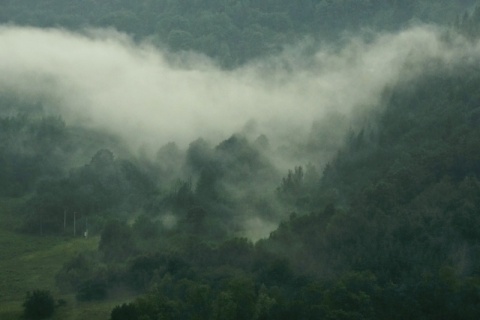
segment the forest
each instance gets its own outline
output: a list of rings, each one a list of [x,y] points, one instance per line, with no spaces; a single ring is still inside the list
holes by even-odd
[[[38,1],[0,1],[0,274],[0,319],[76,319],[143,320],[178,319],[343,319],[480,319],[480,1],[275,0],[246,0]]]

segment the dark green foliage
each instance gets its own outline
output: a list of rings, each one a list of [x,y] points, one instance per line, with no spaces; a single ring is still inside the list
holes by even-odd
[[[279,179],[279,175],[259,143],[252,143],[240,135],[234,135],[212,148],[204,139],[198,139],[190,144],[183,159],[185,172],[191,176],[187,180],[176,180],[171,191],[164,196],[159,196],[145,207],[152,216],[166,212],[173,212],[178,219],[178,224],[169,230],[165,228],[166,233],[181,230],[190,235],[195,235],[204,239],[225,240],[228,233],[237,231],[243,224],[243,220],[247,211],[252,215],[267,217],[275,214],[273,207],[275,203],[270,188]]]
[[[20,115],[22,116],[0,118],[0,195],[5,196],[21,196],[33,189],[34,185],[41,177],[48,176],[57,176],[62,173],[63,165],[62,153],[66,152],[68,148],[66,144],[67,134],[65,127],[65,123],[60,118],[48,117],[38,119],[34,116]]]
[[[95,153],[89,164],[72,170],[67,177],[56,179],[45,179],[39,183],[35,194],[30,200],[25,210],[29,212],[24,227],[25,231],[40,233],[40,225],[43,225],[42,232],[47,233],[66,233],[65,226],[65,215],[68,215],[69,224],[68,233],[72,232],[74,216],[78,224],[77,236],[84,233],[87,221],[89,218],[92,226],[99,228],[93,224],[98,216],[111,214],[116,210],[116,216],[120,216],[123,211],[141,206],[147,202],[148,197],[155,193],[156,187],[150,178],[135,165],[131,162],[124,160],[116,160],[112,152],[107,149],[101,149]]]
[[[132,260],[129,267],[127,272],[128,278],[128,282],[131,287],[140,290],[145,290],[149,288],[154,277],[156,272],[160,272],[165,270],[165,266],[167,258],[159,254],[151,255],[139,256]]]
[[[80,286],[94,276],[98,271],[98,266],[99,264],[95,257],[86,253],[81,253],[74,257],[63,265],[61,269],[56,276],[56,282],[59,287],[63,290],[78,290]]]
[[[123,304],[114,308],[111,313],[110,320],[137,320],[138,318],[138,314],[136,306],[132,303],[130,304]]]
[[[45,319],[53,315],[55,308],[55,301],[50,292],[46,290],[35,290],[32,292],[27,292],[25,300],[23,304],[24,312],[24,318],[28,320]]]
[[[132,231],[130,227],[124,223],[116,220],[112,220],[106,224],[100,236],[99,250],[107,260],[116,260],[118,261],[123,260],[135,254],[137,251]]]
[[[140,215],[135,221],[132,227],[134,233],[139,240],[147,242],[154,241],[160,236],[161,228],[162,230],[160,223],[156,221],[152,221],[147,215]]]
[[[376,309],[375,300],[379,295],[379,289],[374,275],[369,273],[351,273],[345,275],[336,283],[325,291],[324,294],[321,307],[324,311],[327,319],[377,319],[376,314]]]
[[[38,186],[39,183],[44,183],[59,179],[65,176],[69,169],[88,159],[103,145],[108,144],[117,151],[119,144],[106,134],[101,134],[92,130],[85,130],[75,127],[67,126],[64,120],[59,116],[53,116],[45,111],[41,101],[30,102],[27,98],[20,97],[2,90],[0,100],[0,196],[6,196],[21,197],[37,189],[42,189],[45,185]]]
[[[107,144],[114,150],[121,150],[120,144],[107,135],[68,126],[60,117],[46,116],[40,103],[32,105],[20,98],[5,94],[0,100],[0,183],[0,197],[23,197],[29,195],[28,200],[23,209],[23,231],[39,234],[68,234],[83,235],[89,218],[92,232],[102,226],[96,224],[100,217],[115,210],[122,211],[143,205],[148,197],[156,192],[156,186],[146,172],[140,170],[138,166],[131,161],[116,159],[110,150],[98,147]],[[73,226],[73,217],[76,216],[77,230]],[[83,160],[89,163],[79,167]]]
[[[283,178],[280,187],[278,187],[277,192],[280,197],[284,198],[288,201],[291,201],[292,199],[299,198],[305,192],[304,183],[304,176],[303,167],[299,166],[300,167],[295,167],[294,171],[289,170],[287,177]]]
[[[76,295],[76,299],[80,301],[84,301],[101,300],[105,299],[107,296],[107,284],[105,280],[101,278],[95,278],[86,281],[82,283],[79,287]]]
[[[185,224],[188,233],[196,235],[201,234],[205,234],[207,230],[206,229],[207,227],[205,221],[207,214],[207,212],[201,207],[193,207],[188,210],[186,217]]]
[[[294,274],[291,268],[289,261],[285,259],[276,258],[270,261],[264,261],[257,272],[259,275],[259,279],[261,283],[271,286],[277,286],[288,285],[294,278]]]
[[[59,307],[63,307],[67,305],[67,301],[64,299],[58,299],[57,302],[56,306]]]
[[[290,221],[281,224],[268,241],[262,241],[261,246],[286,258],[291,262],[294,273],[306,272],[322,279],[337,279],[318,288],[322,303],[311,302],[312,309],[295,300],[281,312],[294,314],[309,313],[314,318],[345,319],[403,319],[474,318],[478,313],[474,296],[462,296],[477,284],[480,261],[477,256],[480,239],[477,231],[480,190],[478,181],[480,172],[474,159],[479,157],[478,138],[479,134],[475,116],[479,98],[480,77],[474,72],[447,71],[437,68],[410,85],[397,86],[391,93],[385,112],[375,130],[365,130],[347,136],[347,145],[325,169],[322,179],[308,187],[302,184],[302,172],[297,168],[284,179],[277,192],[285,198],[288,190],[291,198],[287,199],[301,210],[309,207],[312,212],[306,215],[291,214]],[[292,277],[273,282],[275,273],[265,269],[260,273],[263,284],[287,285]],[[309,193],[311,201],[300,205],[297,200]]]
[[[244,238],[233,238],[235,239],[228,240],[224,242],[218,247],[217,252],[217,258],[220,264],[224,264],[236,267],[242,269],[250,269],[253,264],[253,258],[254,248],[252,243],[248,239]]]

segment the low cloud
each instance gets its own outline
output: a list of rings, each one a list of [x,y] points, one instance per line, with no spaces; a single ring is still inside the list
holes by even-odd
[[[477,60],[480,52],[478,44],[470,42],[455,34],[429,26],[414,27],[398,33],[354,38],[340,48],[323,46],[313,54],[306,54],[302,44],[288,48],[280,55],[257,60],[234,70],[224,70],[206,57],[192,53],[175,54],[162,51],[146,43],[135,43],[128,37],[111,30],[90,30],[79,33],[56,29],[42,29],[0,26],[0,92],[12,92],[23,99],[41,102],[52,113],[60,113],[68,123],[104,130],[121,138],[135,151],[140,149],[154,152],[172,140],[185,149],[190,142],[202,137],[217,143],[240,131],[253,140],[262,133],[269,137],[262,145],[269,145],[271,149],[284,145],[302,145],[315,134],[327,148],[321,153],[325,159],[316,158],[317,164],[328,159],[342,143],[343,134],[350,128],[359,125],[368,113],[381,107],[386,89],[398,83],[410,81],[426,70],[439,65],[455,67],[460,64]],[[244,224],[247,237],[255,239],[267,236],[276,226],[277,217],[261,218],[259,212],[251,211],[236,222]],[[294,154],[298,159],[276,159],[276,165],[284,169],[306,161],[296,147],[283,154]],[[168,213],[160,218],[165,228],[174,228],[177,222],[176,217]],[[247,196],[236,183],[227,189],[240,200]],[[265,181],[252,181],[251,186],[261,186]]]
[[[135,148],[143,146],[157,148],[172,140],[184,146],[200,136],[218,142],[233,133],[242,131],[246,125],[257,134],[266,134],[271,141],[300,140],[307,136],[313,123],[332,113],[341,113],[353,123],[357,117],[380,103],[384,89],[400,81],[407,81],[418,74],[434,59],[451,65],[478,53],[478,48],[457,36],[446,39],[445,33],[433,27],[415,27],[396,34],[381,34],[369,39],[355,38],[340,49],[320,48],[315,55],[306,56],[297,48],[288,48],[281,55],[256,61],[235,70],[222,70],[206,57],[189,53],[175,55],[163,52],[145,43],[139,44],[133,42],[126,36],[109,30],[97,30],[75,33],[54,29],[40,29],[5,26],[0,29],[0,90],[9,90],[28,98],[45,100],[69,122],[104,129],[125,139]]]

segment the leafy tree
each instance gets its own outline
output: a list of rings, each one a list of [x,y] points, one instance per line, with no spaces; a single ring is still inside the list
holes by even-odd
[[[115,307],[112,311],[110,316],[110,320],[137,320],[139,319],[136,305],[132,303],[127,304],[123,304]]]
[[[53,315],[55,308],[55,301],[51,294],[49,290],[35,290],[32,292],[27,292],[25,300],[23,304],[24,311],[24,315],[25,319],[30,319],[34,320],[39,319],[45,319]]]
[[[274,298],[269,296],[266,286],[263,283],[259,290],[257,299],[255,307],[255,311],[252,320],[260,320],[267,319],[271,318],[271,314],[277,302]]]
[[[103,253],[104,257],[108,260],[112,260],[117,261],[122,260],[132,255],[137,251],[136,246],[131,228],[125,223],[114,220],[107,223],[101,234],[98,250]]]
[[[151,285],[152,280],[158,271],[164,269],[168,259],[164,256],[159,254],[150,254],[148,255],[138,256],[133,259],[130,263],[126,275],[128,283],[132,288],[139,290],[144,290],[148,289]]]
[[[299,166],[295,167],[294,171],[289,170],[287,177],[282,179],[281,186],[277,189],[277,193],[281,196],[285,197],[288,199],[293,199],[301,195],[304,191],[303,186],[304,180],[304,176],[303,167]]]
[[[228,292],[221,292],[213,302],[213,315],[212,319],[217,320],[225,319],[226,320],[232,320],[237,319],[236,314],[238,306],[233,297],[232,293]]]
[[[60,270],[56,275],[55,279],[58,287],[63,290],[78,290],[82,284],[97,274],[101,272],[101,268],[95,256],[88,253],[80,253],[65,263]]]
[[[98,278],[93,278],[86,281],[81,284],[76,295],[76,299],[80,301],[87,301],[102,300],[107,297],[107,284],[106,280],[101,277],[96,277]]]
[[[207,212],[201,207],[193,207],[188,210],[186,217],[185,224],[188,230],[191,234],[201,234],[206,232],[206,226],[205,221],[207,216]]]
[[[178,50],[187,50],[191,48],[194,40],[193,36],[189,32],[181,30],[173,30],[169,33],[168,38],[168,43],[173,49]]]

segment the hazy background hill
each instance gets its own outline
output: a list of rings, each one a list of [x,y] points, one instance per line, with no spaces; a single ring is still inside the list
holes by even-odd
[[[58,1],[3,1],[0,5],[0,22],[45,28],[66,28],[72,30],[78,30],[86,27],[103,28],[112,28],[129,34],[139,41],[147,39],[157,45],[174,51],[183,50],[194,50],[215,58],[222,66],[231,67],[241,65],[254,58],[280,52],[284,46],[307,38],[315,42],[336,41],[350,34],[354,34],[361,30],[365,32],[393,31],[418,22],[431,23],[452,24],[458,16],[472,9],[476,2],[472,0],[453,1],[441,0],[404,1],[356,0],[339,1],[335,0],[268,1],[222,0],[203,1],[189,0],[179,1],[161,0],[139,1],[98,1],[84,0],[72,2]]]

